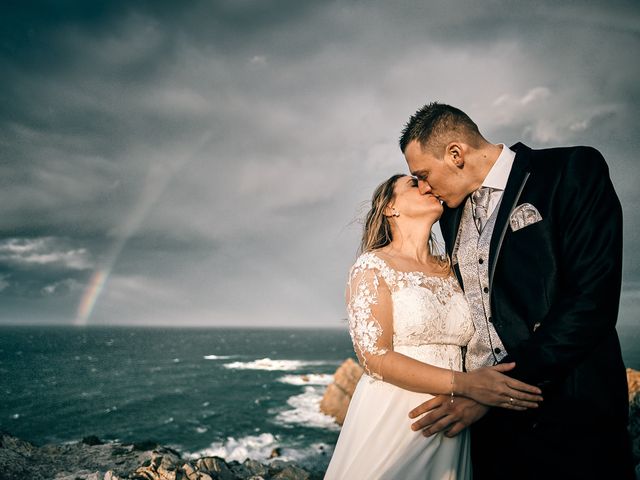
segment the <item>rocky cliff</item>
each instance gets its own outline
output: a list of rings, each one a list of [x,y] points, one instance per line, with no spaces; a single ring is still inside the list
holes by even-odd
[[[324,413],[334,417],[339,425],[343,424],[347,409],[356,386],[363,372],[362,367],[352,359],[348,357],[336,371],[334,375],[334,380],[332,384],[328,385],[327,389],[320,404],[320,410]]]
[[[236,480],[240,479],[263,480],[313,480],[321,476],[308,472],[292,463],[276,459],[266,465],[253,460],[247,460],[243,463],[226,461],[218,457],[204,457],[193,460],[185,460],[178,451],[158,445],[150,441],[132,444],[110,443],[103,444],[97,437],[87,437],[81,442],[60,445],[54,444],[38,446],[15,437],[6,432],[0,432],[0,479],[5,480],[207,480]]]

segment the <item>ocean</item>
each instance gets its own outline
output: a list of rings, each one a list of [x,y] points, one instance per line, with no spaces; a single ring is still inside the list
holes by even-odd
[[[134,442],[150,439],[179,450],[189,456],[216,455],[241,462],[247,457],[265,461],[277,447],[283,458],[295,461],[311,470],[322,471],[326,468],[339,433],[339,427],[319,410],[319,402],[337,367],[348,357],[355,358],[347,330],[322,329],[234,329],[99,327],[12,327],[0,327],[0,429],[37,444],[74,442],[93,434],[106,441]],[[625,361],[628,367],[640,369],[640,327],[620,326],[619,330]]]

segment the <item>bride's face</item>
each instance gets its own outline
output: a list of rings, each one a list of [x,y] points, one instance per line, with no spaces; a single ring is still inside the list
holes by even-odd
[[[422,193],[418,187],[418,182],[416,178],[408,175],[397,179],[394,189],[394,199],[391,205],[401,215],[410,218],[434,218],[434,221],[438,219],[442,213],[443,209],[441,202],[432,193]]]

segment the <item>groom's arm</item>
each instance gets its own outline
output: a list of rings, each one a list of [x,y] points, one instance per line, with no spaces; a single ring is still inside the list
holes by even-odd
[[[617,318],[621,281],[622,255],[622,209],[609,176],[608,168],[600,153],[593,148],[578,148],[573,152],[564,170],[556,205],[553,210],[557,216],[555,228],[559,228],[560,248],[557,256],[559,281],[559,292],[548,313],[531,337],[517,346],[509,349],[509,354],[502,362],[516,361],[516,367],[508,375],[543,388],[562,379],[576,366],[605,338],[614,330]]]
[[[438,395],[433,398],[423,403],[415,408],[409,413],[409,417],[413,419],[417,419],[410,427],[415,431],[422,430],[422,434],[427,437],[432,435],[441,431],[445,431],[445,436],[450,437],[455,436],[488,413],[490,407],[477,402],[475,400],[465,397],[455,397],[453,403],[448,395]]]

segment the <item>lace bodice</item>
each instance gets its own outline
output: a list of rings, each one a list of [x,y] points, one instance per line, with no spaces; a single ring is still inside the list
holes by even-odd
[[[381,375],[369,368],[367,361],[372,355],[379,356],[393,350],[416,358],[416,347],[430,346],[428,358],[417,358],[447,368],[450,362],[452,349],[446,347],[456,346],[453,351],[459,352],[460,348],[468,343],[474,332],[474,327],[464,295],[453,275],[445,277],[431,276],[421,272],[406,272],[395,270],[373,252],[366,252],[359,257],[350,270],[347,293],[347,308],[350,335],[360,362],[370,376],[382,380]]]

